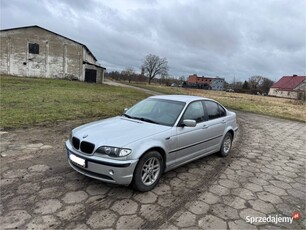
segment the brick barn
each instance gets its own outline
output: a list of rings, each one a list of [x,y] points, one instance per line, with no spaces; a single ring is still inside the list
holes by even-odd
[[[96,58],[90,50],[85,45],[66,37],[38,26],[30,26],[26,27],[22,27],[0,30],[1,49],[0,58],[0,74],[14,75],[19,76],[27,76],[51,78],[64,78],[89,82],[102,83],[104,79],[104,74],[105,68],[99,65]]]

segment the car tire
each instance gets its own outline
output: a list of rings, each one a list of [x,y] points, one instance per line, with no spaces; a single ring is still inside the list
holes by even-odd
[[[231,150],[232,146],[233,137],[231,133],[229,132],[227,132],[223,139],[221,146],[221,148],[219,152],[221,157],[225,157],[228,156]]]
[[[163,171],[163,159],[160,153],[156,151],[150,151],[146,153],[140,158],[140,159],[135,169],[132,183],[132,187],[136,190],[143,192],[149,191],[153,189],[158,183],[160,178]]]

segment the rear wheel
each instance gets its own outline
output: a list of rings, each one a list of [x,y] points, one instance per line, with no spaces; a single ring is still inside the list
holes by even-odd
[[[134,189],[144,192],[153,189],[157,184],[158,183],[163,170],[163,159],[160,153],[156,151],[150,151],[143,155],[140,159],[136,167],[133,178],[132,185]]]
[[[228,132],[224,137],[224,138],[221,145],[220,154],[223,157],[225,157],[229,155],[232,145],[232,141],[233,139],[232,134]]]

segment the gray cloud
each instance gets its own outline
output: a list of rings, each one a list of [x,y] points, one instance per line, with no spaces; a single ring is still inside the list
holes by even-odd
[[[305,74],[306,63],[305,59],[306,53],[305,48],[306,20],[305,16],[306,4],[303,0],[292,1],[288,0],[254,1],[222,0],[212,1],[183,0],[179,1],[147,1],[137,0],[129,1],[67,0],[44,1],[30,0],[26,1],[18,0],[1,0],[1,29],[15,27],[31,25],[38,25],[83,43],[89,47],[103,66],[110,70],[121,70],[127,67],[133,67],[138,72],[145,55],[152,53],[168,59],[171,75],[180,76],[195,73],[202,75],[223,76],[229,81],[234,77],[241,80],[247,79],[253,75],[263,75],[274,80],[284,75]]]

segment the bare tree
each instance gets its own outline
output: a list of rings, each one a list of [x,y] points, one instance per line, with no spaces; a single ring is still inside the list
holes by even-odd
[[[264,93],[268,93],[270,88],[274,83],[273,81],[265,77],[263,77],[261,84],[261,89]]]
[[[156,77],[158,75],[162,76],[166,76],[168,72],[169,67],[168,66],[168,62],[166,58],[160,58],[159,56],[151,54],[150,54],[145,57],[144,63],[142,66],[143,69],[145,74],[147,74],[149,79],[149,84],[150,84],[152,79]]]
[[[249,85],[250,89],[258,89],[261,84],[263,77],[261,76],[253,76],[249,78]]]

